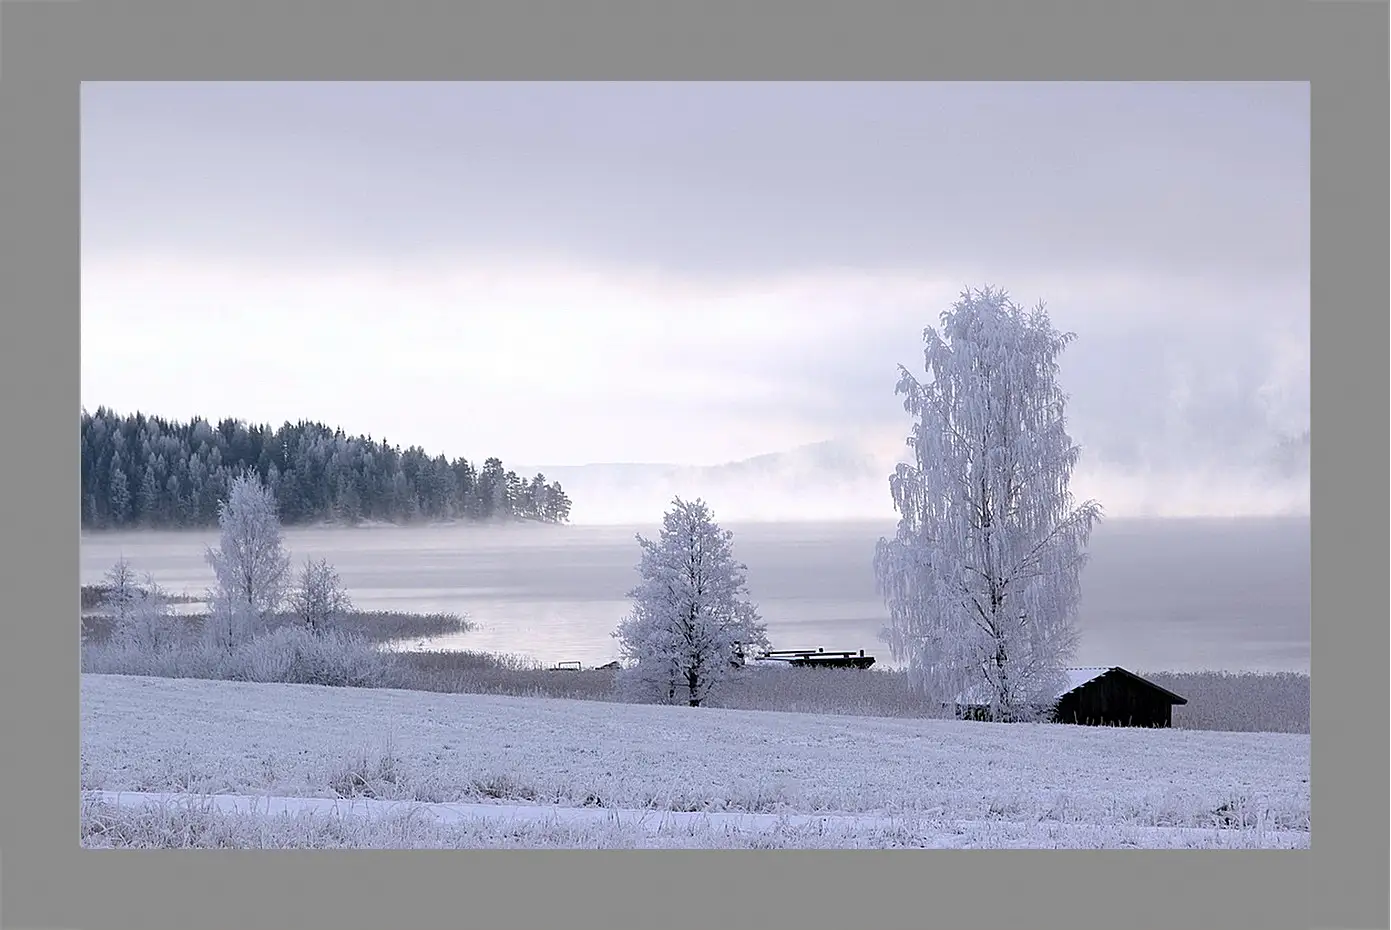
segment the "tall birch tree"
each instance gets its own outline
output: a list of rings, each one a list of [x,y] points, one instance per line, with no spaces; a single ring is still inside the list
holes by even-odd
[[[967,289],[941,318],[941,328],[924,330],[926,379],[922,382],[904,366],[896,389],[914,422],[907,442],[914,455],[890,477],[890,490],[900,518],[895,536],[878,542],[873,567],[890,616],[885,637],[896,660],[907,662],[912,682],[932,699],[986,705],[992,720],[1024,719],[1053,702],[1077,643],[1076,615],[1086,544],[1102,510],[1095,500],[1075,504],[1068,485],[1080,452],[1065,429],[1065,396],[1057,382],[1059,355],[1076,336],[1054,330],[1042,303],[1028,311],[1013,303],[1003,290]]]

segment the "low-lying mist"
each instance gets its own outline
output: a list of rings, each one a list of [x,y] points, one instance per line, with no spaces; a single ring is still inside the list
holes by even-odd
[[[572,523],[594,525],[656,522],[675,496],[706,499],[722,522],[836,521],[893,521],[895,517],[888,479],[904,456],[837,441],[829,441],[712,467],[657,464],[598,464],[542,468],[547,476],[561,482],[573,501]],[[1089,465],[1084,462],[1074,475],[1072,490],[1077,499],[1099,499],[1109,518],[1306,516],[1309,511],[1309,480],[1307,471],[1280,474],[1261,467],[1218,468],[1208,465],[1179,469],[1132,469],[1106,463]]]

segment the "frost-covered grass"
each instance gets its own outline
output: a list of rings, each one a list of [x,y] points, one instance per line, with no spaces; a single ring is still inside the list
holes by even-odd
[[[107,586],[103,584],[82,585],[80,589],[80,603],[83,610],[95,610],[107,605],[110,594]],[[202,599],[186,594],[176,594],[165,592],[163,596],[171,604],[184,604],[199,603]]]
[[[752,669],[730,681],[727,687],[711,699],[711,706],[746,710],[769,709],[792,712],[906,718],[941,717],[944,711],[910,688],[906,674],[898,671],[873,669],[799,668],[770,667]]]
[[[702,814],[594,809],[520,807],[516,805],[458,805],[219,795],[138,794],[93,791],[83,794],[80,823],[82,845],[89,848],[682,848],[765,849],[870,848],[1306,848],[1307,833],[1251,828],[1096,827],[1055,823],[941,822],[918,818],[861,818],[773,815]]]
[[[417,640],[469,631],[474,628],[472,622],[455,614],[442,613],[426,614],[386,611],[354,611],[345,612],[335,621],[335,628],[341,633],[364,638],[370,642],[380,644],[409,640]],[[111,631],[111,619],[103,613],[84,614],[81,620],[84,641],[100,643],[108,639]],[[178,615],[172,620],[180,630],[180,638],[185,643],[195,646],[201,638],[205,615],[198,613]],[[299,619],[286,611],[270,616],[258,632],[267,632],[285,627],[301,625]]]
[[[395,655],[397,680],[402,688],[443,693],[508,695],[522,697],[540,697],[600,701],[617,701],[614,673],[609,670],[556,671],[523,657],[472,652],[442,651],[408,651]]]
[[[1124,729],[833,716],[381,690],[86,675],[82,679],[82,782],[84,789],[473,803],[589,809],[787,814],[858,814],[930,824],[933,837],[964,829],[990,832],[1004,845],[1118,845],[1127,829],[1136,845],[1156,845],[1149,828],[1242,832],[1221,842],[1309,845],[1309,738],[1303,735]],[[586,845],[570,835],[550,845]]]
[[[335,628],[342,633],[363,637],[374,643],[388,643],[402,640],[425,639],[470,631],[475,625],[467,618],[451,613],[438,613],[424,614],[394,611],[368,611],[354,610],[344,614],[335,621]],[[281,614],[275,621],[276,626],[299,623],[298,618]]]
[[[1174,727],[1244,732],[1269,732],[1310,733],[1310,675],[1290,672],[1270,673],[1191,672],[1187,673],[1160,672],[1142,674],[1145,678],[1186,698],[1189,703],[1173,707]]]

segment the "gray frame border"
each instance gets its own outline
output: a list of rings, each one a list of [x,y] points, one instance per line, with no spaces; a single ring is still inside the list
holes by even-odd
[[[915,9],[871,0],[836,5],[785,0],[733,5],[548,2],[373,4],[351,0],[221,4],[10,1],[0,16],[0,285],[4,290],[0,397],[9,431],[27,438],[35,454],[1,454],[5,544],[19,556],[0,560],[11,622],[0,624],[0,720],[4,749],[0,844],[4,857],[2,925],[19,927],[332,926],[478,925],[496,927],[661,925],[667,930],[739,921],[766,926],[1132,926],[1387,927],[1387,753],[1381,713],[1387,637],[1379,579],[1387,546],[1379,520],[1385,447],[1369,442],[1360,424],[1381,421],[1387,240],[1387,12],[1385,3],[1295,0],[1079,5],[1045,0]],[[1314,406],[1321,413],[1312,490],[1320,518],[1313,522],[1316,680],[1313,700],[1318,853],[1056,853],[817,853],[306,853],[98,854],[77,849],[77,698],[71,592],[77,564],[77,455],[72,420],[78,408],[79,80],[168,79],[185,79],[624,79],[1111,79],[1310,80],[1313,112]],[[718,909],[673,907],[694,885],[720,894]]]

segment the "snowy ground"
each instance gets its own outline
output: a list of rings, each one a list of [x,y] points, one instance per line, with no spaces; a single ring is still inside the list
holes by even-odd
[[[986,724],[626,705],[543,699],[86,675],[81,679],[84,843],[190,844],[189,836],[225,836],[235,845],[552,846],[741,846],[1116,847],[1309,846],[1309,736]]]

